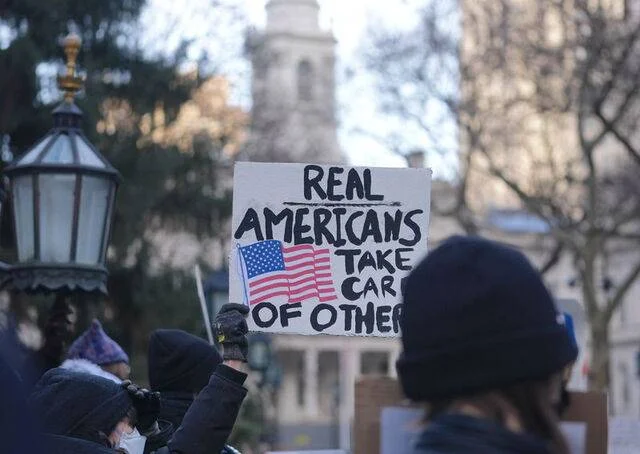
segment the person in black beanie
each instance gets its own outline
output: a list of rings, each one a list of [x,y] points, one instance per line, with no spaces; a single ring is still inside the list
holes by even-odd
[[[241,370],[247,361],[248,350],[246,317],[249,311],[247,306],[229,303],[223,306],[217,315],[213,327],[222,349],[222,355],[204,340],[180,330],[163,329],[154,331],[150,337],[149,354],[149,377],[152,390],[161,393],[160,427],[164,429],[164,436],[150,437],[146,453],[160,454],[171,452],[190,454],[213,454],[237,452],[231,447],[226,445],[247,392],[243,385],[248,375]],[[175,433],[166,432],[165,420],[175,429]]]
[[[148,370],[150,388],[161,393],[162,408],[160,418],[171,422],[175,428],[180,426],[183,418],[195,397],[207,384],[211,375],[223,360],[217,349],[198,337],[181,330],[173,329],[159,329],[151,333],[148,354]]]
[[[54,368],[45,373],[37,383],[29,399],[29,406],[38,418],[39,426],[43,433],[43,442],[48,454],[105,454],[119,452],[130,454],[143,454],[146,438],[138,430],[144,431],[155,423],[159,409],[159,396],[135,386],[129,388],[105,378],[81,372],[72,371],[61,368]]]
[[[401,323],[403,350],[397,364],[398,373],[404,393],[413,401],[426,403],[428,424],[418,441],[415,452],[425,454],[456,454],[460,453],[491,454],[524,453],[533,454],[568,454],[568,449],[561,433],[554,406],[558,404],[563,369],[577,358],[577,350],[567,334],[563,316],[557,312],[552,298],[539,275],[523,254],[509,247],[479,238],[455,236],[449,239],[428,255],[407,277]]]

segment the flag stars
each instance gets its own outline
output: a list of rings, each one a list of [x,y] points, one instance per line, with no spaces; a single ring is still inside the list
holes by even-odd
[[[248,276],[250,278],[263,274],[275,271],[281,271],[285,269],[283,256],[280,242],[276,240],[268,240],[247,246],[241,247],[240,250],[244,260]]]

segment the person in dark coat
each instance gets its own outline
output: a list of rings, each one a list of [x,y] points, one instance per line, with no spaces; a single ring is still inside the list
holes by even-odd
[[[166,420],[172,423],[175,428],[179,427],[185,414],[199,392],[205,387],[216,368],[223,360],[217,349],[198,337],[181,330],[173,329],[157,329],[150,336],[148,355],[148,369],[149,383],[152,390],[160,392],[162,405],[160,419]]]
[[[214,325],[222,350],[222,355],[212,346],[200,338],[179,330],[163,329],[154,331],[150,338],[148,361],[150,387],[161,394],[160,428],[165,428],[164,435],[150,438],[147,453],[153,452],[162,453],[168,451],[189,454],[217,454],[221,452],[236,452],[226,442],[233,428],[247,391],[243,386],[247,376],[242,369],[247,360],[248,347],[247,336],[248,331],[245,318],[249,310],[245,305],[227,304],[219,311]],[[169,421],[175,430],[175,434],[168,432],[162,421]],[[164,441],[169,448],[161,448]]]
[[[414,451],[421,454],[569,454],[566,442],[560,431],[556,409],[560,396],[563,369],[577,358],[577,350],[564,325],[564,317],[557,312],[553,301],[540,276],[523,254],[511,248],[479,238],[453,236],[432,252],[407,276],[401,325],[403,350],[397,364],[399,378],[406,397],[426,405],[426,425]]]
[[[0,339],[0,449],[3,453],[14,454],[43,454],[47,452],[43,448],[39,435],[39,430],[36,425],[34,417],[28,410],[26,403],[26,389],[15,368],[15,359],[14,352],[17,346],[6,343],[4,339]]]
[[[122,447],[126,434],[133,433],[136,422],[134,401],[128,391],[123,386],[105,378],[85,373],[72,371],[60,368],[47,371],[36,384],[28,403],[39,418],[48,454],[114,454],[116,447]],[[142,450],[127,454],[142,454]]]

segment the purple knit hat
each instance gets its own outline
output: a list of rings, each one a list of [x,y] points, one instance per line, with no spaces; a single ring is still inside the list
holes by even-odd
[[[94,319],[90,328],[86,331],[77,339],[73,343],[70,347],[67,354],[67,359],[84,359],[99,365],[105,365],[123,362],[129,365],[129,357],[119,345],[105,333],[99,321]]]

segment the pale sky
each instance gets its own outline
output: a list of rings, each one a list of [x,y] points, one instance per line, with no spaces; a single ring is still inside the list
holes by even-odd
[[[339,140],[351,163],[358,165],[404,167],[404,159],[393,154],[376,141],[356,131],[362,129],[384,130],[387,123],[385,117],[376,113],[371,80],[366,77],[353,78],[347,81],[344,76],[346,66],[358,67],[358,51],[370,20],[380,21],[388,27],[410,28],[417,18],[416,7],[425,0],[319,0],[321,8],[320,24],[322,28],[332,30],[338,42],[336,51],[338,59],[336,94],[339,108],[338,116],[340,123]],[[232,84],[234,101],[248,107],[250,103],[249,95],[250,69],[246,61],[237,58],[241,54],[244,35],[241,22],[233,21],[229,14],[221,14],[220,10],[210,8],[210,0],[192,0],[182,3],[180,8],[175,8],[175,0],[149,0],[148,6],[142,17],[143,30],[148,30],[142,43],[152,53],[166,50],[183,38],[191,38],[196,42],[189,48],[189,56],[196,61],[203,51],[214,61],[224,61],[225,65],[214,69],[228,77]],[[259,28],[264,26],[266,0],[223,0],[223,3],[236,5],[253,25]],[[444,164],[430,161],[435,175],[447,173],[439,170]]]

